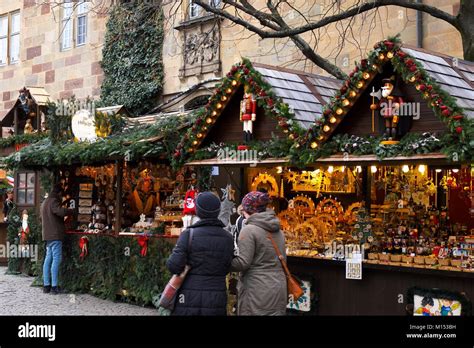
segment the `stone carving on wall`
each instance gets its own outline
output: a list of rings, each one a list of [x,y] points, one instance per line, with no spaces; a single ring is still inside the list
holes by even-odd
[[[180,76],[185,77],[212,72],[219,72],[221,67],[220,58],[220,43],[221,39],[220,34],[220,29],[218,23],[215,22],[210,25],[202,25],[198,27],[186,29],[184,33],[183,67],[180,70]]]

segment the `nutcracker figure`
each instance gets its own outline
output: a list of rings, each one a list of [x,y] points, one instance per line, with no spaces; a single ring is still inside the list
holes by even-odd
[[[256,111],[257,105],[256,100],[253,94],[249,92],[247,85],[245,88],[243,99],[241,102],[240,119],[243,124],[244,139],[244,143],[250,142],[253,138],[253,122],[256,121]]]
[[[372,92],[371,96],[380,98],[378,103],[373,102],[370,107],[373,111],[380,108],[380,117],[382,120],[380,128],[386,139],[382,143],[387,145],[399,143],[398,142],[400,114],[400,108],[404,101],[402,97],[395,90],[393,82],[393,79],[386,78],[382,80],[383,84],[384,84],[379,92]]]

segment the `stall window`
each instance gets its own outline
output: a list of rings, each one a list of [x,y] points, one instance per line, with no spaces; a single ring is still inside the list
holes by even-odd
[[[19,61],[20,51],[20,12],[16,11],[11,13],[0,16],[0,65],[5,65],[8,63],[15,63]]]
[[[34,205],[35,201],[35,173],[28,172],[26,173],[18,173],[17,180],[18,185],[17,190],[17,205]]]

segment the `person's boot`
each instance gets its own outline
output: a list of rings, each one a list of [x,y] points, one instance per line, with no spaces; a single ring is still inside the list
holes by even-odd
[[[43,293],[50,293],[51,289],[51,286],[43,286]]]
[[[60,293],[60,290],[58,286],[54,286],[52,287],[51,288],[51,294],[56,295]]]

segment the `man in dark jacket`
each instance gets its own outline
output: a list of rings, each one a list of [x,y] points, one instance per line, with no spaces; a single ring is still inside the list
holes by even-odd
[[[224,225],[218,218],[220,210],[220,199],[210,192],[203,192],[198,195],[195,201],[196,207],[196,213],[200,220],[192,225],[181,234],[171,256],[167,262],[167,266],[171,273],[180,274],[184,269],[187,263],[191,268],[183,284],[178,292],[173,315],[226,315],[227,296],[226,287],[226,277],[231,265],[233,254],[233,242],[231,234],[223,229]],[[193,230],[191,242],[188,243],[191,229]]]
[[[60,185],[54,185],[49,195],[41,205],[42,233],[43,241],[46,241],[46,254],[43,267],[43,292],[55,294],[59,293],[58,284],[58,276],[62,255],[62,242],[64,238],[65,227],[64,226],[64,216],[74,213],[72,209],[62,208],[60,202],[62,189]]]

